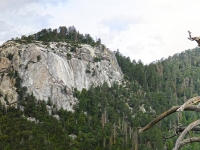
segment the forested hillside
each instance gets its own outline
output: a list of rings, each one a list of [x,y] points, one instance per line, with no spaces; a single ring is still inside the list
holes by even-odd
[[[176,105],[180,105],[190,98],[194,97],[200,94],[200,83],[199,79],[200,71],[200,48],[196,48],[191,50],[187,50],[181,53],[170,56],[166,59],[159,60],[148,65],[144,65],[141,61],[136,62],[134,60],[131,62],[130,58],[122,56],[119,52],[120,51],[116,52],[116,56],[126,79],[132,82],[136,82],[143,88],[146,93],[146,100],[139,101],[149,107],[150,106],[155,110],[157,115]],[[200,115],[196,113],[192,112],[185,112],[180,116],[174,114],[169,117],[164,119],[159,126],[163,132],[168,130],[171,132],[166,132],[163,136],[171,135],[174,128],[180,123],[184,126],[186,126],[190,123],[196,120]],[[174,141],[177,137],[166,141],[166,145],[168,145],[168,149],[172,149]],[[191,149],[196,149],[195,145],[198,145],[198,143],[184,147],[181,149],[193,148]]]
[[[78,99],[78,103],[73,106],[74,112],[70,112],[63,109],[57,109],[56,105],[52,104],[50,99],[46,102],[42,100],[38,100],[31,94],[26,93],[27,88],[21,86],[22,81],[14,69],[8,73],[0,73],[1,77],[8,77],[15,85],[16,91],[19,95],[19,100],[16,105],[18,107],[0,105],[0,149],[10,150],[11,149],[66,149],[99,150],[97,149],[114,150],[129,149],[150,150],[161,150],[165,147],[167,150],[171,150],[177,137],[167,139],[165,138],[174,134],[174,130],[180,123],[185,126],[197,119],[200,115],[193,112],[185,112],[180,116],[174,114],[168,117],[149,130],[141,134],[138,134],[138,127],[142,127],[149,123],[155,117],[173,106],[181,104],[190,98],[200,94],[200,83],[199,79],[200,69],[200,48],[186,51],[152,63],[148,65],[144,65],[141,61],[136,62],[135,60],[131,61],[129,57],[125,57],[118,50],[115,54],[119,65],[124,75],[124,79],[121,84],[114,83],[110,88],[107,83],[96,87],[92,87],[87,90],[78,91],[75,87],[72,95]],[[46,46],[51,41],[64,41],[70,43],[71,47],[71,51],[76,51],[76,48],[82,44],[89,44],[92,46],[103,46],[99,38],[96,42],[88,35],[81,34],[73,27],[67,28],[61,27],[55,30],[45,29],[35,34],[27,37],[23,35],[21,39],[15,39],[16,42],[25,43],[30,43],[36,40],[42,41]],[[198,149],[198,143],[182,147],[183,150],[192,149]],[[0,91],[0,98],[6,98]],[[198,132],[190,134],[198,134]]]
[[[50,100],[48,104],[43,101],[36,101],[33,95],[29,96],[29,95],[22,101],[18,103],[19,108],[24,107],[24,112],[10,106],[7,110],[3,107],[1,107],[1,137],[1,149],[7,148],[14,149],[75,149],[130,149],[135,147],[136,129],[139,126],[143,126],[148,123],[150,119],[147,114],[142,113],[138,110],[140,101],[142,98],[143,93],[138,84],[131,83],[124,87],[116,84],[109,88],[106,83],[100,87],[92,88],[88,91],[84,89],[80,92],[75,90],[74,96],[76,96],[79,100],[79,104],[75,106],[75,113],[69,112],[62,109],[53,111],[51,115],[59,115],[59,121],[47,113],[46,105],[51,106]],[[163,148],[161,131],[154,128],[141,136],[142,140],[139,145],[139,149],[145,149],[147,143],[149,143],[148,149]],[[31,122],[26,119],[27,117],[35,118],[38,122]],[[75,136],[73,138],[69,136]]]

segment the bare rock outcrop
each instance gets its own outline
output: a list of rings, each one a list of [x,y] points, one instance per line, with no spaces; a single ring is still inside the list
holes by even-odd
[[[0,57],[0,73],[7,72],[8,72],[11,67],[11,62],[9,61],[10,60],[4,57]]]
[[[73,97],[73,89],[76,88],[79,90],[91,88],[92,84],[94,86],[102,85],[105,81],[110,87],[114,82],[120,83],[123,77],[122,73],[115,57],[114,53],[107,49],[102,49],[102,47],[94,47],[94,48],[89,45],[83,44],[80,48],[76,48],[76,51],[72,52],[70,50],[70,45],[67,43],[62,43],[50,42],[49,46],[45,45],[38,41],[34,43],[26,44],[20,44],[13,41],[9,41],[0,46],[0,54],[1,58],[5,58],[4,61],[6,62],[0,69],[5,70],[12,66],[19,74],[22,79],[22,86],[27,86],[27,93],[33,93],[38,100],[43,100],[48,101],[48,99],[59,108],[66,109],[73,112],[73,105],[79,102],[77,98]],[[12,54],[13,56],[11,63],[7,59],[8,54]],[[94,59],[95,57],[104,58],[99,61],[95,62]]]

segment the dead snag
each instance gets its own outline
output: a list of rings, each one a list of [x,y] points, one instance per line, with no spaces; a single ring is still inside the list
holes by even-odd
[[[181,107],[182,106],[173,106],[172,108],[168,110],[161,114],[157,117],[151,122],[144,127],[139,129],[139,133],[141,133],[149,129],[153,126],[158,122],[171,114],[175,112],[176,112],[177,109]],[[192,106],[188,106],[183,110],[188,111],[193,111],[200,112],[200,108],[199,108],[195,105],[190,105]]]
[[[199,47],[200,45],[200,37],[192,37],[191,34],[193,32],[188,31],[189,35],[189,38],[188,39],[192,41],[196,41],[198,44]]]
[[[200,124],[200,120],[197,120],[193,122],[185,128],[185,129],[180,135],[176,142],[175,147],[174,146],[173,150],[178,150],[180,146],[180,143],[181,141],[188,132],[195,127]]]
[[[200,96],[195,97],[188,100],[182,105],[181,106],[178,110],[177,108],[177,111],[183,111],[186,107],[194,104],[198,102],[200,102]]]
[[[184,131],[186,127],[177,127],[176,129],[176,133],[183,132]],[[190,130],[192,131],[200,131],[200,127],[195,127]]]
[[[187,144],[195,142],[200,142],[200,137],[191,137],[193,138],[188,138],[180,142],[180,144],[179,148],[180,148]]]

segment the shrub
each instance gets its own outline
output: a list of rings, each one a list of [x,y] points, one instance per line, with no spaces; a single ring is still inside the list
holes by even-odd
[[[98,57],[94,57],[94,62],[97,62],[102,60]]]
[[[40,61],[41,60],[41,56],[39,54],[37,57],[37,61]]]
[[[93,77],[96,75],[96,71],[94,70],[93,69],[92,76]]]
[[[71,47],[70,51],[72,52],[76,52],[76,47]]]
[[[90,74],[92,72],[88,69],[86,69],[86,73]]]
[[[13,55],[15,55],[10,53],[7,55],[7,58],[11,61],[13,59]]]
[[[2,91],[0,91],[0,97],[4,96],[3,95]]]
[[[14,75],[14,71],[10,71],[7,75],[8,76],[11,78],[14,77],[15,73]]]
[[[26,71],[28,68],[28,63],[25,67]]]
[[[70,60],[71,58],[71,54],[67,53],[67,59]]]

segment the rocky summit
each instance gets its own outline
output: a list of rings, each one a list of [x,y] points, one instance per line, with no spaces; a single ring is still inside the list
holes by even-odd
[[[78,99],[73,96],[73,91],[75,88],[80,91],[84,88],[87,89],[94,86],[102,85],[105,81],[110,87],[114,82],[121,83],[123,75],[113,52],[100,45],[100,46],[95,47],[85,44],[80,45],[74,49],[69,43],[63,42],[50,42],[46,43],[39,41],[34,41],[28,44],[20,43],[10,40],[0,46],[0,92],[2,96],[0,96],[2,104],[6,103],[7,100],[9,104],[17,101],[19,96],[16,91],[15,82],[16,79],[9,76],[13,71],[17,71],[21,79],[21,83],[23,87],[27,87],[27,93],[32,94],[39,100],[43,100],[47,101],[49,100],[59,108],[65,109],[69,111],[73,111],[73,105],[77,103]]]

